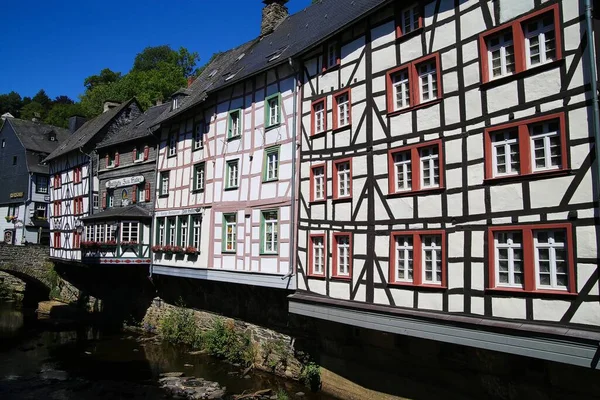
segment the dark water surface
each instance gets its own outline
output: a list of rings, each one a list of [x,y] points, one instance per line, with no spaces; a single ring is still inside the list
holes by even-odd
[[[140,342],[141,337],[127,333],[108,333],[96,328],[86,327],[75,327],[58,329],[49,324],[40,322],[32,311],[19,310],[13,304],[0,302],[0,400],[25,399],[87,400],[98,399],[165,399],[165,393],[157,384],[160,374],[166,372],[184,372],[186,376],[194,376],[217,382],[227,388],[228,395],[239,394],[245,391],[252,392],[269,388],[275,390],[284,389],[291,399],[298,398],[295,393],[304,392],[304,399],[318,399],[329,400],[333,398],[320,394],[310,393],[308,389],[295,382],[282,379],[266,373],[252,371],[245,380],[241,375],[241,368],[215,359],[207,355],[190,355],[184,349],[164,343]]]

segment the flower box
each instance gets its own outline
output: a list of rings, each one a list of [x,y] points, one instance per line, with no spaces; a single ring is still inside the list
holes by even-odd
[[[189,246],[184,249],[184,253],[188,255],[196,255],[200,252],[196,248],[192,246]]]

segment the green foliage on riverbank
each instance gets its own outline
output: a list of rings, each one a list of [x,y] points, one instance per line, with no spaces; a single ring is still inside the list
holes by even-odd
[[[1,277],[0,280],[0,299],[5,298],[12,298],[12,291],[4,281]]]
[[[210,354],[219,358],[224,359],[233,363],[240,363],[245,365],[249,365],[253,363],[255,354],[251,339],[249,334],[236,332],[232,323],[225,323],[218,318],[214,323],[212,328],[205,332],[204,337],[204,347]]]
[[[198,327],[192,310],[186,309],[181,307],[177,307],[166,312],[159,322],[159,333],[164,339],[172,343],[188,345],[194,348],[200,348],[202,344],[202,333]]]
[[[50,289],[49,295],[50,299],[60,299],[60,288],[59,281],[60,283],[60,278],[57,272],[56,272],[52,263],[48,263],[51,265],[44,265],[49,268],[47,270],[47,278]]]

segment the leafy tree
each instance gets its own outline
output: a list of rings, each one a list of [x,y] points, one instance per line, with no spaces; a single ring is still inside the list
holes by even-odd
[[[121,72],[115,72],[109,69],[110,68],[106,68],[101,71],[99,75],[94,75],[87,77],[84,81],[84,85],[86,88],[86,90],[91,90],[100,85],[104,85],[113,83],[118,81],[121,77]]]
[[[19,111],[22,106],[22,101],[21,96],[16,92],[12,91],[9,93],[0,95],[0,115],[8,112],[12,114],[13,116],[18,117],[19,115]]]
[[[32,102],[38,103],[39,104],[43,107],[45,111],[49,111],[50,107],[51,109],[52,100],[49,98],[44,89],[42,89],[32,98]]]
[[[48,113],[44,121],[45,123],[59,127],[68,128],[68,121],[69,117],[76,115],[84,115],[84,111],[82,106],[78,103],[64,104],[66,103],[55,103],[52,108]]]
[[[148,47],[146,48],[135,57],[134,64],[131,72],[138,72],[158,69],[161,63],[164,63],[179,66],[182,70],[185,77],[193,76],[196,70],[195,67],[199,57],[197,52],[190,53],[186,48],[182,47],[177,51],[173,50],[169,45],[160,45],[162,46]]]
[[[20,111],[20,118],[24,120],[31,120],[35,118],[40,121],[43,121],[46,115],[46,110],[44,106],[36,101],[32,101],[32,102],[23,107]]]
[[[59,95],[61,96],[57,96],[53,101],[54,106],[55,105],[58,104],[62,104],[66,105],[70,104],[74,104],[74,101],[67,96],[65,95]]]

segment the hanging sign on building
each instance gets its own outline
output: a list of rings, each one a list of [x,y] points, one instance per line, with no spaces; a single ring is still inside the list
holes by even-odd
[[[20,198],[24,197],[24,192],[12,192],[14,193],[10,193],[10,197],[11,199],[14,198]]]
[[[158,211],[155,213],[156,217],[166,217],[175,216],[186,215],[203,214],[205,209],[198,207],[197,208],[178,210]]]
[[[132,177],[129,177],[110,180],[106,182],[106,188],[112,189],[125,186],[130,186],[138,184],[144,182],[144,177],[142,176],[136,176]]]

